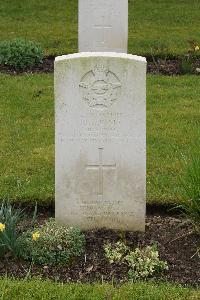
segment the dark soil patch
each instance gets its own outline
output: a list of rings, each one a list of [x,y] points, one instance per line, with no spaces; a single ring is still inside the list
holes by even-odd
[[[42,63],[37,66],[30,68],[25,69],[20,71],[18,71],[15,69],[11,67],[3,65],[0,65],[0,72],[5,73],[12,75],[18,75],[26,73],[52,73],[54,70],[54,63],[55,57],[51,56],[44,58],[43,63]]]
[[[159,253],[161,259],[167,261],[170,269],[155,278],[188,285],[198,286],[200,282],[200,259],[196,251],[199,244],[199,238],[196,234],[192,232],[192,227],[186,221],[179,216],[169,216],[156,214],[153,215],[149,214],[146,220],[146,233],[141,233],[127,232],[123,234],[119,232],[107,230],[97,230],[85,232],[86,238],[86,246],[84,254],[80,257],[74,265],[70,267],[46,266],[42,266],[34,265],[30,267],[30,262],[20,261],[9,256],[0,262],[0,275],[14,276],[20,278],[25,278],[30,271],[31,276],[40,276],[64,282],[79,282],[88,283],[100,281],[124,282],[128,280],[127,275],[127,268],[123,266],[109,264],[104,255],[103,246],[106,242],[114,242],[123,239],[130,247],[151,245],[156,242],[158,246]],[[41,225],[45,219],[51,215],[51,213],[40,213],[38,221]],[[30,221],[27,217],[26,221],[21,226],[21,231],[30,225]]]
[[[153,74],[172,75],[181,75],[182,71],[181,73],[180,59],[170,59],[166,60],[158,59],[154,62],[149,58],[147,58],[147,73]],[[45,58],[44,57],[43,63],[35,67],[23,70],[24,71],[17,71],[11,67],[0,65],[0,72],[7,73],[13,75],[17,75],[25,73],[52,73],[54,70],[54,61],[55,57],[54,56],[50,56]],[[194,67],[194,71],[198,66],[199,68],[199,62],[198,60]],[[195,74],[195,70],[193,73]]]
[[[159,60],[155,63],[151,61],[148,61],[147,66],[147,73],[154,74],[171,75],[179,75],[181,74],[180,61],[178,60]]]

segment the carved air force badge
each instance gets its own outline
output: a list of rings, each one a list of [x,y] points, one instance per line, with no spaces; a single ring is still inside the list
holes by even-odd
[[[118,99],[121,87],[121,83],[117,76],[112,72],[108,69],[103,66],[96,66],[94,69],[88,72],[83,76],[79,85],[82,92],[82,96],[83,98],[91,108],[100,109],[104,109],[109,107]]]

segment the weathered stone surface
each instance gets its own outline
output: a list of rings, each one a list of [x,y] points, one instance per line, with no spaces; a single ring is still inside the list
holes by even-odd
[[[92,51],[97,52],[118,52],[125,53],[127,52],[128,30],[128,0],[79,0],[79,52],[88,52]]]
[[[145,221],[146,153],[146,63],[145,58],[126,54],[108,53],[81,53],[57,57],[55,63],[56,128],[56,217],[60,222],[70,225],[76,225],[83,229],[100,228],[105,228],[125,230],[144,230]]]

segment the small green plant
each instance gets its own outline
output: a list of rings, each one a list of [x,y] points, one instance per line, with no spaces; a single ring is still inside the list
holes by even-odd
[[[129,249],[123,242],[119,241],[115,244],[115,247],[111,247],[113,246],[109,243],[105,244],[104,247],[105,255],[107,259],[108,259],[110,263],[121,263],[124,259],[125,255],[128,253]]]
[[[16,230],[17,225],[21,220],[23,211],[19,209],[15,209],[9,202],[3,201],[0,208],[0,256],[2,256],[8,251],[12,252],[15,256],[16,255],[18,250],[17,237],[17,228]]]
[[[27,41],[23,39],[13,39],[15,40],[8,41],[4,41],[0,42],[0,64],[3,65],[11,67],[17,70],[23,70],[36,66],[40,63],[42,63],[43,57],[43,51],[41,47],[37,44],[31,41]]]
[[[185,171],[185,176],[184,176],[180,179],[181,185],[182,197],[182,201],[180,205],[177,207],[181,208],[181,209],[188,219],[190,219],[199,233],[200,233],[200,156],[197,150],[197,153],[192,153],[189,160],[185,158],[184,159],[184,164],[183,164]]]
[[[139,279],[144,279],[156,273],[162,272],[164,270],[169,270],[166,262],[160,260],[156,245],[144,247],[143,249],[137,248],[134,250],[132,250],[123,243],[119,241],[113,247],[110,243],[104,244],[105,255],[107,259],[108,259],[110,263],[124,264],[128,266],[128,275],[130,280],[135,281]]]
[[[168,267],[167,262],[162,261],[159,259],[159,255],[156,246],[148,246],[142,249],[137,248],[133,251],[129,251],[131,252],[126,256],[126,261],[128,265],[130,268],[128,272],[129,278],[134,281],[138,280],[139,279],[143,279],[153,275],[155,273],[159,273],[163,271],[164,270],[168,270]]]
[[[190,48],[188,49],[188,53],[181,58],[181,63],[180,65],[181,73],[185,74],[189,73],[193,73],[194,71],[195,64],[198,58],[200,51],[200,46],[194,41],[188,41]]]
[[[24,233],[18,240],[20,247],[19,256],[26,260],[30,260],[35,263],[42,264],[60,265],[67,264],[71,263],[76,257],[80,256],[83,251],[85,243],[85,238],[78,228],[71,227],[67,227],[62,225],[57,224],[54,219],[49,219],[41,228],[37,228],[33,231],[30,230]]]
[[[158,45],[153,45],[155,46],[151,48],[151,54],[152,60],[157,70],[157,72],[160,72],[160,70],[162,67],[162,66],[166,64],[168,57],[169,49],[163,44],[156,44]]]

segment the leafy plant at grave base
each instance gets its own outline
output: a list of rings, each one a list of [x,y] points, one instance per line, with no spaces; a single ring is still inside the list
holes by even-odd
[[[162,64],[166,64],[166,62],[168,57],[169,49],[163,44],[159,44],[161,45],[155,45],[155,46],[151,48],[151,56],[154,64],[157,70],[158,73],[160,70],[160,65]]]
[[[111,264],[112,263],[123,264],[127,265],[129,269],[128,274],[130,280],[135,281],[141,279],[145,279],[150,276],[157,273],[161,272],[164,270],[168,270],[168,266],[166,262],[160,260],[156,245],[150,246],[145,247],[141,249],[139,248],[132,250],[123,243],[119,241],[113,247],[110,243],[104,244],[105,255]]]
[[[110,263],[121,263],[124,259],[124,258],[127,254],[129,250],[129,249],[123,242],[119,241],[115,244],[115,247],[111,247],[113,246],[109,243],[108,243],[105,245],[104,246],[105,255],[107,259],[108,259]]]
[[[186,216],[186,217],[190,219],[194,225],[198,233],[200,233],[200,155],[198,150],[196,153],[192,153],[190,156],[190,161],[185,158],[184,159],[184,164],[183,164],[185,171],[185,175],[184,177],[180,179],[182,195],[182,203],[178,206],[183,212]]]
[[[159,259],[159,255],[156,247],[154,246],[147,246],[146,248],[142,249],[137,248],[133,251],[132,251],[126,256],[126,260],[128,265],[130,268],[128,272],[129,278],[134,281],[139,279],[142,278],[146,278],[153,275],[155,273],[159,273],[163,271],[164,270],[168,270],[168,267],[167,262],[162,261]]]
[[[185,74],[189,73],[193,73],[195,70],[195,64],[198,60],[200,52],[200,45],[198,45],[198,43],[194,41],[188,41],[190,48],[188,49],[188,53],[181,58],[181,63],[180,65],[181,73]]]
[[[42,48],[38,44],[31,41],[27,41],[23,39],[18,38],[10,41],[4,41],[0,42],[0,64],[3,65],[15,68],[17,70],[22,70],[36,66],[40,63],[42,63],[43,58],[44,56]]]
[[[61,225],[57,224],[54,219],[49,219],[41,228],[37,228],[33,231],[30,230],[24,233],[18,240],[20,247],[19,256],[26,260],[30,260],[34,262],[39,264],[64,265],[72,263],[76,257],[80,256],[83,251],[85,243],[85,236],[81,233],[80,229],[72,227],[68,227]]]
[[[12,254],[16,255],[18,251],[17,235],[17,231],[16,229],[17,225],[21,220],[23,215],[22,213],[23,211],[19,209],[15,209],[9,202],[3,201],[0,208],[0,256],[4,256],[9,250]]]

